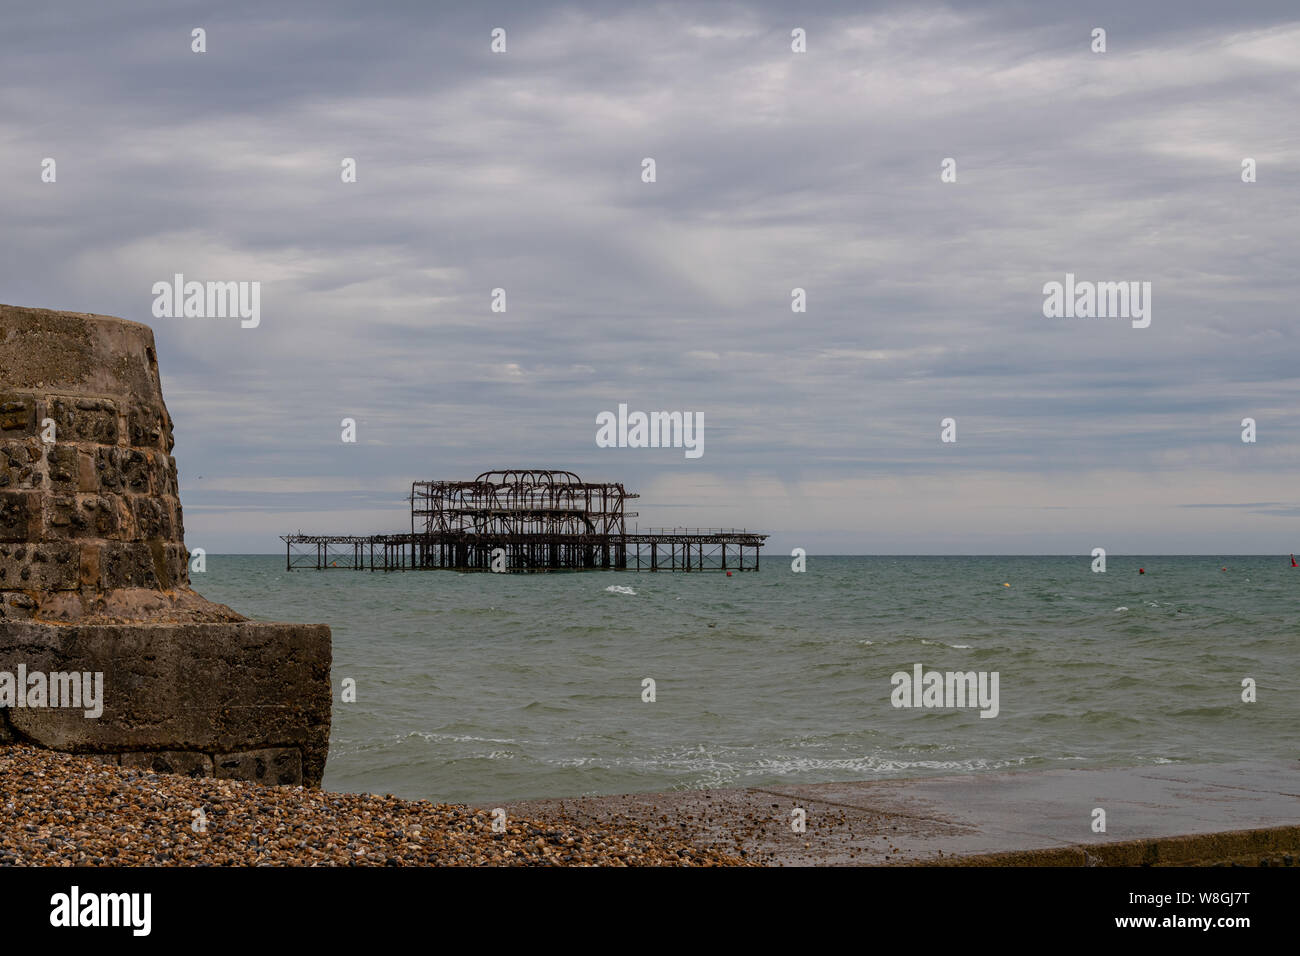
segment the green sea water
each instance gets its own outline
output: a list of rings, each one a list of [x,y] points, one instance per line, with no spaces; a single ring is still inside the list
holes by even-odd
[[[333,630],[334,710],[325,788],[490,805],[520,798],[1033,769],[1296,758],[1300,750],[1300,572],[1284,557],[1109,556],[1107,573],[1092,573],[1090,557],[809,557],[806,573],[792,573],[789,558],[767,554],[761,572],[734,575],[600,572],[515,575],[437,571],[395,573],[286,571],[282,556],[209,556],[206,573],[193,575],[197,590],[254,618],[329,624]],[[891,675],[920,664],[927,670],[999,673],[999,713],[982,719],[978,708],[895,708]],[[356,702],[339,701],[344,678],[356,681]],[[1244,678],[1257,683],[1256,702],[1242,702]],[[646,677],[655,681],[655,701],[642,700]]]

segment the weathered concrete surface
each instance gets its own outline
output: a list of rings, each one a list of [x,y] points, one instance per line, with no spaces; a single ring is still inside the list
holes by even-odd
[[[990,865],[1165,865],[1270,860],[1277,863],[1300,856],[1300,763],[1242,763],[1227,765],[1168,765],[1129,769],[1043,771],[742,789],[726,789],[531,801],[510,805],[511,814],[538,815],[558,810],[580,822],[632,819],[690,839],[694,844],[736,853],[774,865],[869,865],[971,863]],[[793,833],[791,811],[797,807],[806,811],[806,833]],[[1106,833],[1092,832],[1093,808],[1106,810]]]
[[[168,766],[180,772],[319,786],[326,755],[330,715],[330,635],[327,626],[252,622],[192,591],[173,447],[172,422],[163,401],[153,334],[147,326],[111,317],[0,305],[0,693],[5,672],[103,673],[104,713],[92,718],[75,708],[5,706],[0,699],[0,739],[104,756],[130,766]]]
[[[234,755],[255,749],[293,751],[274,765],[294,769],[292,783],[321,780],[327,751],[330,719],[330,631],[325,626],[245,622],[239,623],[130,625],[77,625],[54,627],[34,622],[14,622],[0,629],[0,671],[15,673],[21,663],[29,673],[103,673],[103,710],[97,718],[87,719],[84,708],[12,707],[0,710],[0,731],[13,739],[70,752],[133,754],[140,751],[185,752],[195,755],[176,772],[188,773],[197,765],[215,768],[209,775],[278,782],[285,773],[258,772],[256,761],[230,763]],[[148,758],[136,754],[125,765],[148,765]]]

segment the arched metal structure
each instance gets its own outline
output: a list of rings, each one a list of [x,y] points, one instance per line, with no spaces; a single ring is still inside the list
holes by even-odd
[[[411,530],[409,534],[359,536],[285,535],[288,568],[397,570],[430,569],[525,571],[602,569],[627,570],[758,570],[758,553],[767,536],[742,529],[650,529],[628,533],[625,521],[638,515],[626,510],[626,501],[640,497],[616,482],[588,483],[570,471],[537,469],[497,469],[483,472],[471,481],[413,481],[410,494]]]
[[[451,481],[413,482],[411,494],[411,534],[542,535],[624,535],[626,518],[637,515],[626,511],[625,501],[638,497],[619,483],[585,483],[573,472],[553,470],[506,469],[484,472],[472,481]]]

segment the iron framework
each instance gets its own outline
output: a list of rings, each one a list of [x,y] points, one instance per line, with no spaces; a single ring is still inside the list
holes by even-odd
[[[593,569],[663,571],[744,571],[759,569],[759,552],[768,535],[743,529],[689,528],[626,530],[626,520],[638,515],[625,509],[627,500],[638,498],[620,483],[587,483],[568,470],[507,469],[484,472],[472,481],[413,481],[410,497],[411,533],[351,536],[286,534],[286,569],[398,571],[432,569],[528,572]]]

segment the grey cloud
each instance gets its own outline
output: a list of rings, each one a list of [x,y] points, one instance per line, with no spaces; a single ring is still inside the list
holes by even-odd
[[[93,3],[15,9],[0,40],[0,198],[11,226],[0,238],[2,301],[119,314],[156,327],[190,525],[235,550],[272,550],[274,536],[222,536],[219,508],[346,509],[353,503],[339,491],[221,497],[187,475],[369,479],[470,476],[494,464],[544,463],[642,486],[666,481],[661,512],[708,506],[687,496],[680,456],[595,449],[594,414],[617,405],[703,410],[709,435],[697,472],[778,480],[789,498],[772,512],[756,498],[742,524],[777,515],[817,547],[814,484],[878,477],[940,478],[966,499],[972,527],[918,527],[926,546],[1007,535],[1005,511],[973,478],[991,472],[1047,490],[1088,471],[1115,470],[1120,488],[1152,488],[1153,507],[1247,482],[1247,494],[1273,496],[1300,467],[1294,260],[1300,157],[1291,116],[1300,73],[1300,23],[1288,3],[1071,6],[1035,3],[871,4],[662,4],[136,3],[109,11]],[[263,281],[263,327],[150,317],[149,285],[173,274]],[[1152,280],[1156,314],[1146,331],[1112,320],[1044,320],[1041,285],[1070,271],[1082,278]],[[1145,545],[1263,550],[1281,546],[1270,531],[1205,524],[1164,536],[1153,526]],[[879,515],[849,496],[842,524],[819,540],[871,549]],[[1057,548],[1072,518],[1057,532],[1026,531],[1015,547]],[[346,415],[362,421],[362,446],[341,447],[337,423]],[[487,49],[490,28],[507,27],[511,52],[494,58]],[[1259,183],[1242,185],[1237,163],[1248,154],[1260,160]],[[939,445],[940,417],[959,419],[958,445]],[[189,53],[190,27],[209,29],[209,54]],[[1092,26],[1107,27],[1110,53],[1087,52]],[[510,297],[506,315],[488,312],[489,290],[503,286]],[[809,30],[809,54],[788,52],[792,25]],[[40,184],[37,163],[57,157],[59,184]],[[339,183],[341,157],[358,158],[359,183]],[[1260,443],[1242,446],[1239,421],[1256,417]],[[942,157],[958,159],[958,184],[938,182]],[[793,286],[808,289],[809,314],[790,314]],[[641,157],[657,158],[658,183],[639,182]]]

